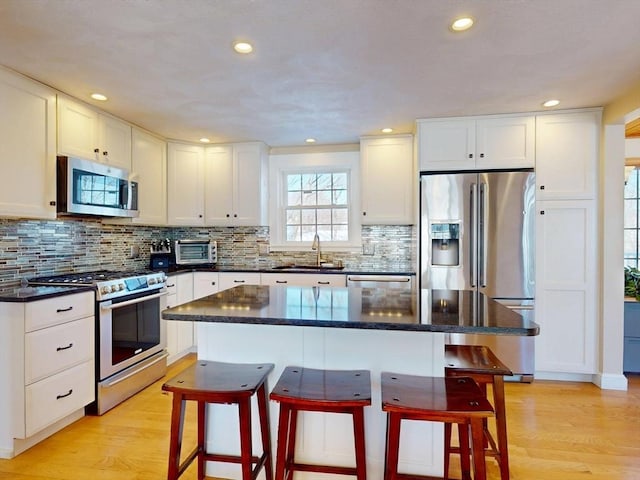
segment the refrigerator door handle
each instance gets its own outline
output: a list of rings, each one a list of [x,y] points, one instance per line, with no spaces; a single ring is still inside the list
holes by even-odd
[[[480,183],[479,202],[479,219],[480,225],[478,230],[479,232],[479,246],[478,250],[480,257],[479,265],[480,263],[480,284],[481,288],[486,288],[487,284],[487,272],[488,266],[487,262],[488,256],[487,252],[488,224],[488,214],[486,206],[488,203],[488,194],[489,196],[488,185],[484,182]]]
[[[470,283],[471,287],[477,287],[478,271],[478,264],[476,256],[478,249],[477,201],[478,197],[477,184],[472,182],[470,192],[470,234],[471,238],[470,247],[470,263],[471,267],[470,272]]]

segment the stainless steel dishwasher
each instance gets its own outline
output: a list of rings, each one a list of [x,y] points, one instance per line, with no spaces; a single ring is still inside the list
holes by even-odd
[[[414,278],[410,275],[347,275],[347,287],[352,286],[365,288],[405,289],[410,290],[414,289]]]

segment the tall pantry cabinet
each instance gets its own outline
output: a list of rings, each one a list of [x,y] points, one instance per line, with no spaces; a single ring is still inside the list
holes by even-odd
[[[593,375],[596,371],[597,292],[596,287],[597,255],[597,201],[596,178],[601,111],[592,110],[536,116],[536,285],[535,318],[540,327],[540,334],[536,341],[536,371]]]

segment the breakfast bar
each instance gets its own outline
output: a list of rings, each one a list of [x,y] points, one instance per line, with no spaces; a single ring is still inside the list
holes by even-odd
[[[197,351],[199,360],[258,363],[267,362],[276,364],[268,380],[271,388],[287,365],[325,369],[366,369],[371,372],[372,405],[365,409],[367,472],[370,479],[382,478],[384,466],[385,417],[380,404],[380,375],[383,370],[414,375],[444,376],[444,347],[447,333],[479,333],[491,335],[538,335],[538,326],[504,306],[479,293],[469,291],[443,290],[408,291],[346,287],[308,287],[243,285],[166,310],[161,314],[165,320],[191,321],[197,324]],[[353,464],[353,433],[350,420],[341,416],[305,412],[299,424],[297,458],[309,463],[318,462],[349,466]],[[440,423],[409,422],[403,429],[403,448],[400,461],[402,471],[427,475],[441,475],[443,464],[443,431]],[[237,431],[237,412],[230,406],[211,405],[212,415],[208,437],[208,447],[218,452],[231,454],[239,452],[239,437],[227,433]],[[207,475],[233,479],[238,474],[237,466],[208,463]],[[272,437],[277,430],[277,404],[271,402]],[[309,474],[302,472],[295,478],[312,479]],[[257,426],[253,437],[259,438]],[[325,478],[344,478],[330,475]]]

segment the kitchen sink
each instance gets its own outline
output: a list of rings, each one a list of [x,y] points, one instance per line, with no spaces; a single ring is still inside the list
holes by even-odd
[[[306,265],[290,264],[288,265],[282,265],[274,267],[273,266],[273,270],[284,271],[307,270],[342,270],[345,266],[334,264],[321,264],[320,266],[314,265]]]

